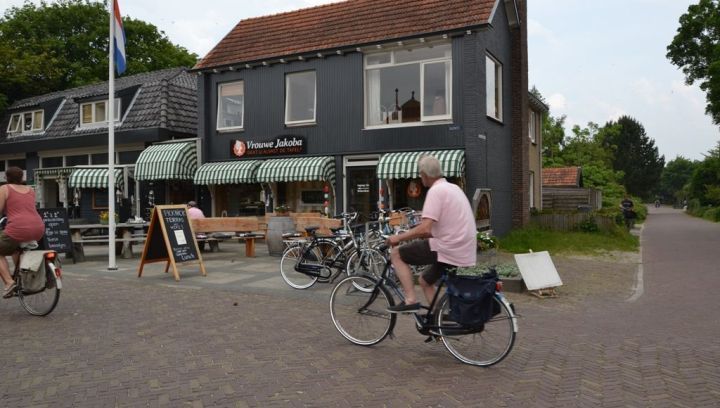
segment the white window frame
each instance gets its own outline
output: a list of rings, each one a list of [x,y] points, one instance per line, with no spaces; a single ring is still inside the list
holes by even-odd
[[[317,112],[317,74],[315,70],[310,70],[306,71],[290,72],[285,74],[285,126],[296,126],[301,125],[316,124]],[[297,121],[290,121],[288,118],[290,98],[289,97],[289,80],[293,75],[304,74],[310,73],[310,72],[314,74],[315,78],[314,95],[313,118],[305,120]]]
[[[503,121],[503,65],[494,57],[488,53],[486,55],[486,96],[489,96],[490,91],[487,86],[491,74],[494,79],[495,89],[492,90],[495,102],[495,112],[490,112],[490,106],[487,102],[487,97],[486,100],[486,112],[487,116],[492,118],[501,122]]]
[[[21,134],[25,134],[41,132],[44,130],[44,110],[38,110],[26,111],[12,114],[7,128],[7,133],[9,137]],[[25,120],[25,116],[30,114],[31,126],[30,130],[24,130]],[[38,113],[39,115],[39,123],[36,123],[35,118]],[[13,119],[17,119],[14,127],[12,126],[13,122]]]
[[[529,111],[528,129],[529,133],[529,139],[533,144],[537,144],[537,133],[538,125],[537,121],[538,113],[531,109]]]
[[[535,203],[535,194],[534,190],[535,184],[535,172],[530,170],[529,175],[529,208],[534,208],[532,207],[538,208],[534,205]]]
[[[98,121],[96,117],[96,113],[97,105],[103,103],[106,105],[105,112],[106,118],[108,113],[107,104],[107,100],[100,100],[91,102],[81,103],[79,109],[79,119],[80,127],[98,127],[107,126],[108,122],[107,120],[102,121]],[[120,122],[121,104],[121,98],[114,98],[115,108],[113,113],[115,117],[114,122]],[[91,104],[91,122],[83,123],[83,107]]]
[[[245,93],[244,80],[239,81],[235,81],[218,84],[217,91],[217,99],[218,97],[217,105],[216,130],[223,131],[244,130],[245,106]],[[229,86],[238,84],[242,84],[243,91],[242,114],[241,124],[238,126],[221,126],[220,121],[221,123],[220,113],[221,115],[221,108],[222,88],[225,86]]]
[[[453,69],[452,54],[452,46],[450,48],[450,56],[407,62],[395,62],[395,51],[399,51],[404,49],[386,50],[364,54],[363,65],[364,84],[363,89],[364,96],[363,107],[365,128],[370,129],[422,126],[428,124],[437,124],[434,122],[443,122],[452,121],[452,116],[453,108],[452,104],[453,98],[452,73]],[[405,65],[413,65],[415,64],[420,65],[420,92],[418,101],[420,102],[420,121],[395,124],[386,124],[372,125],[368,124],[367,99],[367,77],[368,71],[372,70]],[[424,85],[425,65],[443,62],[447,64],[448,75],[446,77],[446,94],[447,114],[443,115],[424,115]],[[379,55],[380,54],[389,54],[391,60],[386,63],[368,65],[367,60],[369,56]],[[424,46],[429,47],[439,45],[451,45],[450,43],[443,42],[436,44],[428,44]]]

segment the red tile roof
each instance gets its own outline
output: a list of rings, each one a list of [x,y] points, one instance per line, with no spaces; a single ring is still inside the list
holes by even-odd
[[[566,167],[562,168],[542,168],[542,183],[544,187],[581,187],[581,167]]]
[[[280,57],[399,39],[425,34],[441,33],[487,24],[497,0],[350,0],[310,8],[240,21],[194,68],[198,69],[216,67]]]

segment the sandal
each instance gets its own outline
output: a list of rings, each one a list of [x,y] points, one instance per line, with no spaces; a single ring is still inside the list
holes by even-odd
[[[15,290],[17,286],[15,282],[14,282],[4,289],[4,290],[3,298],[10,298],[14,296],[15,294]]]

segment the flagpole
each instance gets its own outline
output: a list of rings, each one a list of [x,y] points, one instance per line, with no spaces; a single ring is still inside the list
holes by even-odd
[[[114,67],[115,63],[114,58],[115,19],[114,10],[114,0],[109,2],[110,11],[109,34],[109,81],[107,118],[108,126],[108,208],[109,249],[108,247],[109,259],[108,270],[117,270],[115,247],[116,240],[115,205],[115,176],[114,167],[115,157],[114,134],[115,127],[114,114]]]

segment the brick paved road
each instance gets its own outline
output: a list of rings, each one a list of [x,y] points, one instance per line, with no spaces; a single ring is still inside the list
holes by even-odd
[[[4,346],[0,364],[0,405],[11,407],[38,406],[193,406],[408,406],[567,407],[584,406],[621,407],[720,406],[720,326],[711,317],[720,304],[717,299],[718,277],[720,226],[692,219],[665,209],[648,220],[644,236],[643,295],[629,303],[636,267],[611,261],[560,259],[555,260],[567,286],[559,299],[541,300],[524,295],[510,296],[523,315],[519,340],[511,355],[497,367],[481,369],[458,364],[441,345],[426,345],[406,316],[399,321],[396,338],[367,349],[349,344],[336,333],[327,313],[328,286],[319,286],[308,291],[293,291],[283,286],[269,259],[259,259],[250,266],[242,257],[223,266],[217,254],[208,255],[208,278],[200,278],[192,268],[182,269],[183,280],[177,284],[154,268],[140,280],[133,277],[136,260],[121,265],[120,272],[103,272],[102,262],[66,266],[65,288],[58,309],[46,319],[27,316],[15,300],[0,302],[0,337]],[[680,259],[679,253],[657,247],[658,239],[671,242],[676,235],[683,239],[683,250],[703,249],[709,259],[704,263],[692,258],[692,269],[674,263],[670,273],[659,265]],[[611,289],[578,295],[581,281],[594,282],[606,274]],[[706,242],[693,244],[694,235]],[[689,227],[695,234],[679,234]],[[715,242],[714,251],[703,246]]]

